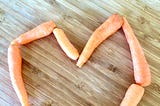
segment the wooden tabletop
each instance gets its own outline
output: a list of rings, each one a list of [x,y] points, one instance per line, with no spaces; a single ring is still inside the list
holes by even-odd
[[[140,106],[160,106],[160,13],[160,0],[83,0],[83,2],[80,0],[0,0],[0,106],[20,106],[20,103],[12,86],[10,80],[7,62],[7,49],[11,41],[23,33],[33,28],[41,23],[52,19],[57,25],[58,27],[63,29],[69,39],[75,46],[80,53],[93,31],[100,25],[110,16],[115,13],[119,13],[121,15],[126,17],[131,25],[144,51],[147,60],[149,64],[152,75],[152,84],[145,88],[145,93],[139,105]],[[133,76],[133,69],[131,57],[128,45],[126,39],[122,30],[120,29],[119,31],[109,38],[104,41],[95,51],[87,63],[81,68],[76,67],[76,61],[73,61],[67,57],[58,44],[53,34],[50,35],[44,38],[25,45],[21,47],[21,52],[23,59],[23,71],[22,75],[24,80],[26,89],[29,96],[29,101],[32,106],[118,106],[120,103],[129,85],[135,82]]]

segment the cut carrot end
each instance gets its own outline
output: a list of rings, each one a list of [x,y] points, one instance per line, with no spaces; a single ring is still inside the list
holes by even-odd
[[[140,83],[136,82],[136,84],[137,84],[144,87],[149,86],[151,84],[151,80],[149,80],[143,83],[142,82]]]
[[[76,65],[80,68],[81,68],[83,64],[80,64],[78,61]]]
[[[14,40],[13,42],[12,40],[11,45],[15,45],[16,44]]]
[[[72,57],[72,60],[77,60],[79,56],[78,50],[74,57]]]
[[[79,68],[81,68],[85,62],[84,59],[85,61],[85,56],[84,58],[81,54],[81,58],[79,58],[76,64]]]
[[[16,39],[12,41],[11,44],[12,45],[17,45],[18,46],[19,45],[16,40]]]
[[[143,87],[136,84],[133,84],[129,86],[128,90],[127,90],[125,95],[120,105],[121,106],[137,106],[137,105],[140,101],[143,96],[144,92],[144,88]]]

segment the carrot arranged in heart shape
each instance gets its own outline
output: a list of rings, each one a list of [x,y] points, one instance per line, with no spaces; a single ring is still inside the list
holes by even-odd
[[[130,48],[133,63],[135,80],[137,84],[132,84],[128,89],[123,100],[122,101],[120,106],[136,106],[141,99],[144,93],[144,88],[140,86],[148,86],[151,82],[151,74],[146,60],[142,49],[128,22],[127,22],[126,18],[122,17],[117,14],[114,14],[100,26],[95,30],[89,39],[80,56],[80,58],[77,50],[71,43],[67,38],[67,37],[62,29],[56,28],[55,29],[56,26],[54,22],[50,21],[43,23],[35,28],[21,35],[17,38],[11,42],[11,44],[8,49],[8,63],[11,80],[13,86],[17,95],[21,102],[22,106],[29,106],[28,98],[27,93],[24,86],[21,73],[22,69],[21,68],[22,60],[19,48],[19,45],[26,44],[33,41],[41,38],[47,36],[53,32],[53,33],[59,44],[68,57],[69,57],[74,60],[75,60],[79,57],[77,64],[78,67],[82,67],[83,64],[87,62],[94,50],[107,38],[113,34],[122,26],[123,29]]]
[[[79,54],[77,50],[71,43],[68,39],[63,30],[58,28],[55,28],[53,31],[53,33],[59,44],[63,50],[67,55],[69,57],[74,60],[78,60],[77,59],[79,56]]]
[[[122,101],[120,105],[121,106],[137,106],[137,105],[141,99],[144,93],[144,88],[136,84],[132,84],[128,89],[125,95],[125,96]]]
[[[95,49],[107,38],[113,34],[121,27],[123,23],[123,19],[117,14],[115,14],[113,15],[107,19],[104,23],[95,30],[89,39],[82,52],[80,55],[79,59],[78,60],[77,65],[78,67],[82,67],[83,64],[86,63],[89,58]]]
[[[24,86],[24,82],[23,81],[21,72],[22,72],[21,66],[22,64],[22,60],[19,48],[18,46],[10,45],[8,49],[8,63],[10,75],[11,81],[14,89],[22,105],[23,106],[29,106],[28,100],[28,96],[26,90]]]
[[[22,34],[17,38],[10,43],[16,45],[22,44],[26,44],[33,41],[41,38],[47,36],[52,33],[53,29],[57,26],[56,25],[53,21],[50,21],[43,23],[39,25],[33,29],[23,34]]]
[[[134,72],[134,76],[136,83],[142,86],[148,86],[151,82],[151,74],[148,64],[146,60],[142,49],[137,39],[132,30],[132,29],[126,19],[127,18],[123,18],[124,22],[124,24],[122,26],[124,32],[130,48],[133,64]]]

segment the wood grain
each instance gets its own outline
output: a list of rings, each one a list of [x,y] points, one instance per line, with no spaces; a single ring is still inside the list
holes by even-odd
[[[138,106],[159,106],[160,102],[160,24],[160,0],[90,0],[82,1],[78,0],[0,0],[0,106],[20,106],[19,101],[12,87],[9,76],[7,61],[7,49],[11,41],[22,33],[23,33],[33,28],[41,23],[49,20],[53,20],[59,28],[63,28],[70,41],[75,45],[79,52],[81,52],[85,44],[93,31],[112,14],[117,13],[121,15],[126,16],[142,46],[151,70],[152,76],[152,84],[145,88],[145,94]],[[21,47],[21,51],[23,59],[23,77],[31,106],[118,106],[120,103],[128,87],[132,83],[134,83],[132,63],[129,48],[121,28],[119,31],[100,45],[93,54],[87,63],[80,69],[75,66],[76,62],[69,59],[61,49],[56,40],[53,34],[40,40],[37,40]]]

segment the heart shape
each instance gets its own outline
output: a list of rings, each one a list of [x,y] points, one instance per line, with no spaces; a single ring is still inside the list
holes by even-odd
[[[70,43],[62,29],[56,28],[56,26],[53,21],[51,21],[44,23],[29,31],[21,35],[17,38],[11,42],[11,44],[8,49],[8,62],[11,80],[14,88],[20,101],[23,106],[29,106],[27,93],[26,92],[23,82],[21,74],[21,68],[22,60],[19,48],[19,45],[22,45],[41,38],[47,36],[53,32],[53,33],[59,44],[68,57],[69,57],[74,60],[78,59],[77,66],[80,67],[87,61],[95,49],[107,38],[117,31],[122,26],[124,32],[128,42],[130,49],[132,57],[133,64],[134,70],[134,75],[136,83],[137,84],[132,84],[128,89],[124,98],[122,101],[121,106],[124,106],[137,105],[140,100],[142,97],[144,92],[144,88],[140,86],[147,86],[149,85],[151,81],[151,77],[149,68],[143,52],[141,47],[132,30],[126,19],[123,16],[123,18],[117,14],[114,14],[105,21],[101,26],[96,29],[89,39],[80,56],[76,48]],[[137,95],[135,97],[135,91]]]

